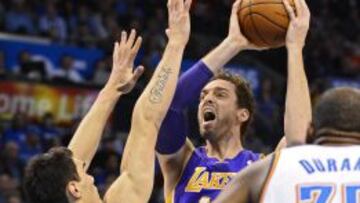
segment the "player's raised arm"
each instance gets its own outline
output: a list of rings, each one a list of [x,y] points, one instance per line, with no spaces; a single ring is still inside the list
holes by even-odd
[[[238,13],[242,0],[236,0],[232,7],[230,19],[229,29],[228,36],[218,46],[202,59],[202,60],[206,65],[213,73],[217,73],[221,69],[235,56],[242,50],[263,50],[268,48],[263,47],[259,47],[249,42],[246,38],[241,32],[240,26],[238,18]]]
[[[121,165],[121,175],[114,183],[106,194],[104,201],[108,203],[129,202],[133,203],[140,202],[147,202],[150,197],[153,185],[155,154],[155,146],[158,132],[162,121],[169,107],[174,94],[183,54],[186,45],[189,39],[190,31],[190,20],[189,11],[192,0],[169,0],[168,4],[169,16],[169,28],[166,32],[169,40],[160,63],[156,69],[152,78],[135,105],[132,120],[132,124],[128,140],[127,141]]]
[[[285,6],[290,18],[290,22],[287,33],[286,40],[286,46],[288,54],[288,75],[285,113],[284,124],[284,128],[287,144],[287,146],[291,146],[305,143],[305,140],[307,127],[311,120],[311,103],[308,83],[304,68],[303,55],[302,53],[309,27],[310,17],[310,12],[304,0],[295,0],[296,14],[287,0],[283,0]]]
[[[173,101],[161,127],[156,148],[162,169],[165,176],[166,182],[165,190],[171,190],[178,178],[181,174],[182,168],[186,163],[186,161],[191,155],[193,147],[192,143],[188,139],[186,142],[186,137],[188,133],[186,126],[186,118],[183,114],[184,110],[194,102],[198,100],[202,89],[218,71],[236,55],[242,50],[249,49],[262,49],[250,43],[241,33],[237,15],[241,1],[242,0],[237,0],[233,5],[230,20],[229,31],[228,35],[224,41],[182,75],[179,80]]]
[[[122,32],[121,41],[115,43],[113,54],[113,65],[110,77],[105,86],[100,92],[96,100],[89,111],[81,122],[74,135],[68,147],[73,153],[75,159],[85,163],[86,165],[85,169],[87,169],[97,149],[104,128],[111,112],[120,96],[129,92],[133,89],[137,80],[141,75],[143,71],[143,67],[139,67],[133,73],[133,62],[141,44],[142,39],[138,37],[135,41],[135,31],[132,32],[128,39],[126,32]]]

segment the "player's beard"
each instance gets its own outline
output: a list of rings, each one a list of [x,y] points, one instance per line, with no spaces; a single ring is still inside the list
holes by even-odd
[[[216,142],[222,139],[222,137],[227,137],[232,131],[235,125],[237,127],[235,118],[236,119],[234,115],[229,115],[225,117],[220,116],[219,114],[214,121],[213,120],[212,126],[207,129],[204,129],[204,126],[200,127],[200,133],[203,139]]]
[[[201,135],[203,139],[207,140],[211,140],[217,135],[215,133],[211,131],[206,131],[208,132],[202,132]]]

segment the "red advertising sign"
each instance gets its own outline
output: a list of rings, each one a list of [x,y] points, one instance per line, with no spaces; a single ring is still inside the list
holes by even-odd
[[[57,121],[63,123],[69,123],[74,118],[82,117],[88,111],[95,99],[99,91],[92,89],[81,88],[70,86],[55,86],[46,84],[12,81],[0,81],[0,116],[3,118],[10,118],[15,114],[20,112],[25,113],[31,117],[38,118],[44,115],[44,113],[49,112],[53,113]]]

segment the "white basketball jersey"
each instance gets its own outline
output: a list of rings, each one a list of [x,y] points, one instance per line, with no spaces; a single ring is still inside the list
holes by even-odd
[[[261,202],[266,203],[360,203],[360,146],[340,147],[330,147],[309,145],[285,149],[283,150],[275,157],[271,171],[269,173],[267,181],[264,187]]]

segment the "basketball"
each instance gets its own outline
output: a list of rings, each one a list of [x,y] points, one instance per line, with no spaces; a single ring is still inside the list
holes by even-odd
[[[284,45],[288,26],[289,24],[289,17],[282,0],[243,0],[241,3],[240,8],[238,12],[239,21],[241,29],[242,34],[252,43],[260,47],[280,47]],[[290,4],[293,8],[295,10],[294,0],[289,0]]]

